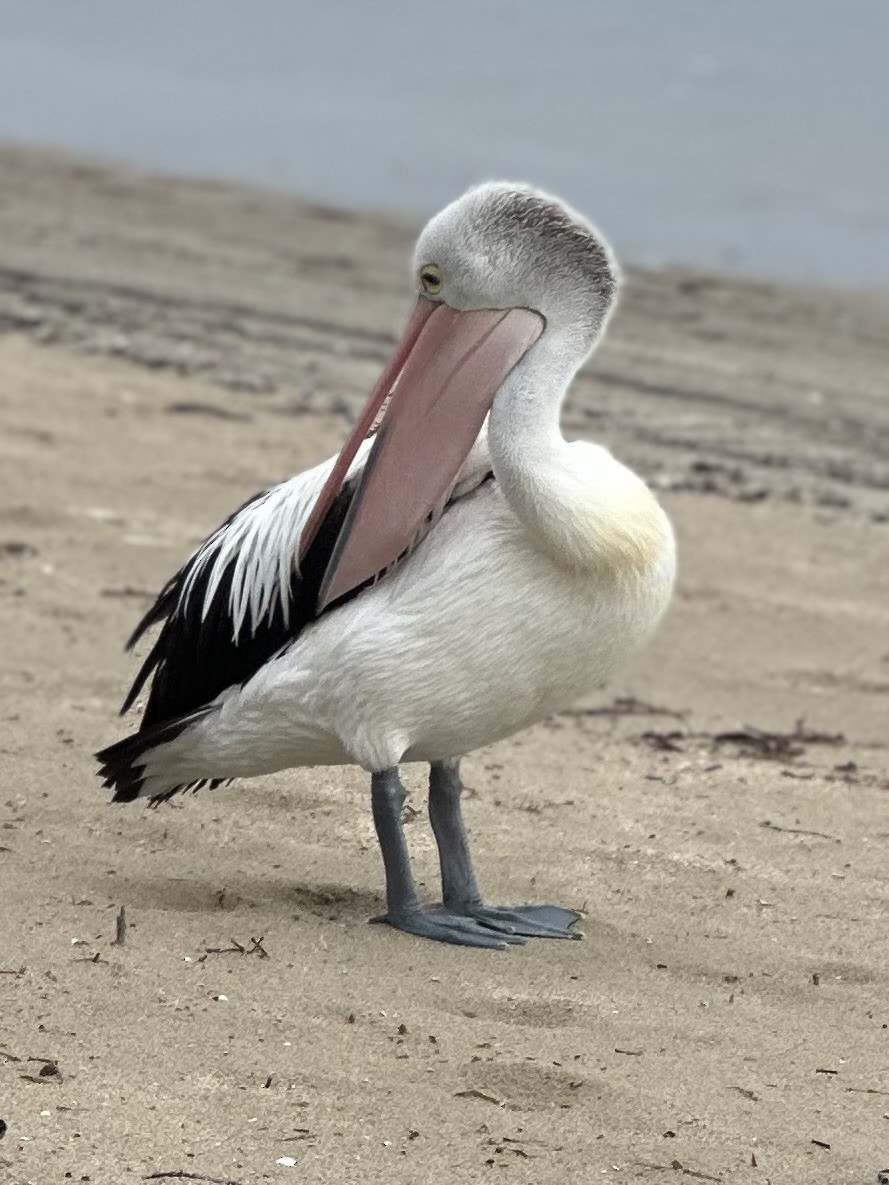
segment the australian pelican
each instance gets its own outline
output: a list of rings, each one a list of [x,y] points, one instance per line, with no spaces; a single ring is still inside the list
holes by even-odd
[[[590,225],[560,201],[526,186],[494,182],[472,189],[432,219],[419,237],[413,264],[418,298],[403,339],[340,455],[255,497],[210,535],[165,587],[131,638],[130,647],[152,626],[162,626],[123,706],[127,710],[151,680],[139,731],[97,754],[115,801],[163,800],[181,791],[292,767],[356,763],[371,774],[372,811],[385,868],[387,909],[381,920],[409,932],[445,942],[497,948],[532,937],[573,937],[577,911],[546,905],[495,907],[484,902],[474,875],[461,813],[460,757],[562,709],[595,685],[650,635],[667,606],[675,574],[674,538],[667,518],[644,483],[601,446],[562,438],[559,411],[571,379],[600,339],[616,298],[618,272],[609,247]],[[403,830],[400,762],[429,762],[429,814],[440,855],[443,902],[427,908],[418,898]]]

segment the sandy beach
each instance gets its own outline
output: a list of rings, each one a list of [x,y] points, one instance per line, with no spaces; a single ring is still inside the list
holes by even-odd
[[[0,1111],[2,1181],[134,1183],[161,1173],[246,1185],[256,1182],[873,1182],[889,1164],[889,768],[886,725],[889,702],[889,301],[883,297],[733,280],[686,270],[631,271],[607,341],[578,380],[564,418],[565,434],[603,441],[659,491],[680,539],[680,576],[673,608],[653,644],[606,687],[568,713],[466,760],[467,811],[479,872],[492,900],[556,900],[583,910],[583,943],[534,943],[502,953],[436,946],[366,922],[381,906],[382,876],[364,775],[358,770],[298,770],[175,801],[160,810],[109,807],[90,755],[129,728],[115,714],[136,666],[122,644],[153,595],[201,538],[248,495],[334,452],[395,343],[409,306],[410,222],[313,205],[263,190],[140,174],[22,148],[0,147]],[[420,767],[408,767],[412,846],[427,895],[438,889]]]

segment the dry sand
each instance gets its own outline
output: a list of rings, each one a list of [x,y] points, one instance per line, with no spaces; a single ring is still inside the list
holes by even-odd
[[[356,770],[295,771],[180,801],[158,811],[105,806],[90,753],[123,732],[114,715],[135,665],[120,646],[152,593],[207,530],[251,492],[331,452],[390,348],[410,303],[404,269],[413,227],[244,189],[109,170],[19,149],[0,150],[0,921],[0,1178],[17,1182],[131,1182],[174,1170],[232,1182],[872,1182],[889,1163],[889,999],[887,995],[889,448],[887,304],[872,299],[678,273],[631,273],[622,311],[566,411],[566,430],[604,440],[662,490],[681,542],[681,576],[673,610],[652,647],[585,706],[467,760],[470,821],[479,869],[493,899],[555,899],[585,909],[584,943],[534,943],[502,953],[449,948],[365,924],[380,904],[381,877],[364,776]],[[428,894],[437,888],[420,768],[411,768],[412,843]],[[804,717],[799,740],[765,740],[740,726],[788,735]],[[126,943],[113,946],[119,908],[126,908]]]

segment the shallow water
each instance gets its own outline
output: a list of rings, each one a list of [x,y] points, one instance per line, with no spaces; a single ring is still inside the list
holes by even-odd
[[[149,5],[106,0],[5,0],[0,11],[0,136],[45,142],[165,169],[260,182],[335,201],[429,214],[472,181],[497,176],[527,179],[558,192],[599,222],[623,256],[641,263],[676,261],[766,275],[889,288],[889,71],[889,5],[885,1],[753,0],[731,5],[723,0],[535,0],[404,0],[308,2],[301,0],[152,0]]]

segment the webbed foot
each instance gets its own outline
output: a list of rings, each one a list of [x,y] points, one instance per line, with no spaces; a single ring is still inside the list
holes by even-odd
[[[442,906],[379,915],[370,919],[374,923],[386,923],[405,932],[436,941],[459,945],[502,950],[509,945],[522,945],[527,940],[510,926],[454,913]]]
[[[581,914],[574,910],[547,904],[508,906],[491,906],[480,904],[467,908],[467,915],[486,925],[520,936],[580,940],[583,935],[570,929],[581,918]]]

